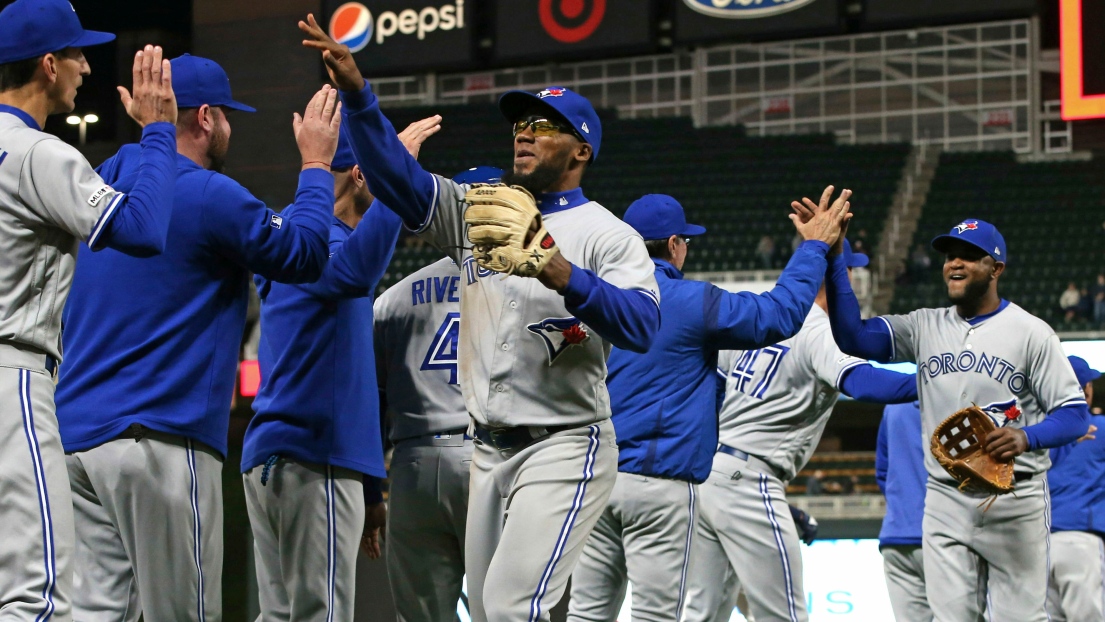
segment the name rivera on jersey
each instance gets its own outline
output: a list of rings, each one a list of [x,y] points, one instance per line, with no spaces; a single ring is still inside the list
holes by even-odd
[[[1001,384],[1005,384],[1012,393],[1017,394],[1024,392],[1027,386],[1027,378],[1025,374],[1017,371],[1015,365],[997,356],[991,357],[984,353],[978,354],[969,350],[964,350],[957,355],[947,352],[932,356],[926,361],[918,363],[918,373],[927,385],[931,379],[943,374],[962,373],[972,372],[987,376]]]

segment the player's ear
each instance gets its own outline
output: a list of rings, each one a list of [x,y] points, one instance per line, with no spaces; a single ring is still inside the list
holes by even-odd
[[[354,164],[351,170],[351,177],[353,181],[358,188],[366,184],[366,180],[361,169],[358,164]]]
[[[577,161],[585,163],[589,162],[591,158],[593,150],[590,144],[580,141],[573,158]]]
[[[51,53],[47,53],[40,58],[39,66],[43,71],[44,75],[49,83],[52,84],[57,80],[58,73],[57,66],[58,60],[55,54]]]
[[[207,104],[202,104],[197,111],[197,118],[201,128],[206,132],[211,132],[215,125],[215,111]]]
[[[998,278],[1004,271],[1006,265],[1005,262],[995,262],[992,271],[992,278]]]

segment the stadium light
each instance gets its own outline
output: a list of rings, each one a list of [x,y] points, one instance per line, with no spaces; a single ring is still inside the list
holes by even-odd
[[[99,120],[98,114],[90,113],[83,116],[71,115],[66,118],[66,122],[71,125],[79,125],[79,145],[84,146],[86,142],[87,126],[90,124],[97,123]]]

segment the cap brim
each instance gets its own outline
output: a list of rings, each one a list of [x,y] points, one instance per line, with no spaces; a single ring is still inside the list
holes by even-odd
[[[680,233],[680,235],[689,236],[697,236],[702,235],[706,233],[706,228],[702,226],[688,223],[685,227]]]
[[[221,106],[234,110],[252,113],[256,112],[256,109],[250,106],[232,100],[231,102],[225,104],[221,104]]]
[[[68,47],[81,48],[94,46],[108,43],[116,39],[116,34],[97,31],[85,30],[78,39],[71,43]]]
[[[857,253],[853,252],[847,263],[848,268],[868,267],[870,261],[868,256],[863,253]]]

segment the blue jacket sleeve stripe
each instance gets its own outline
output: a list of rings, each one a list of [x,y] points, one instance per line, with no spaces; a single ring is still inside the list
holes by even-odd
[[[431,176],[433,187],[433,191],[431,197],[431,201],[424,220],[417,229],[412,229],[413,233],[418,234],[422,233],[429,228],[432,223],[437,210],[438,198],[440,190],[439,184],[436,176]]]
[[[890,356],[892,360],[896,358],[896,337],[892,326],[888,320],[881,316],[877,316],[877,319],[885,325],[890,337]]]
[[[843,382],[847,374],[851,371],[862,365],[870,365],[862,361],[853,361],[852,363],[846,366],[839,371],[835,382],[835,386],[838,390],[843,388]]]
[[[119,193],[108,206],[101,215],[94,227],[91,235],[87,243],[89,247],[95,249],[100,236],[104,228],[108,223],[115,212],[118,206],[126,195],[123,193]]]

